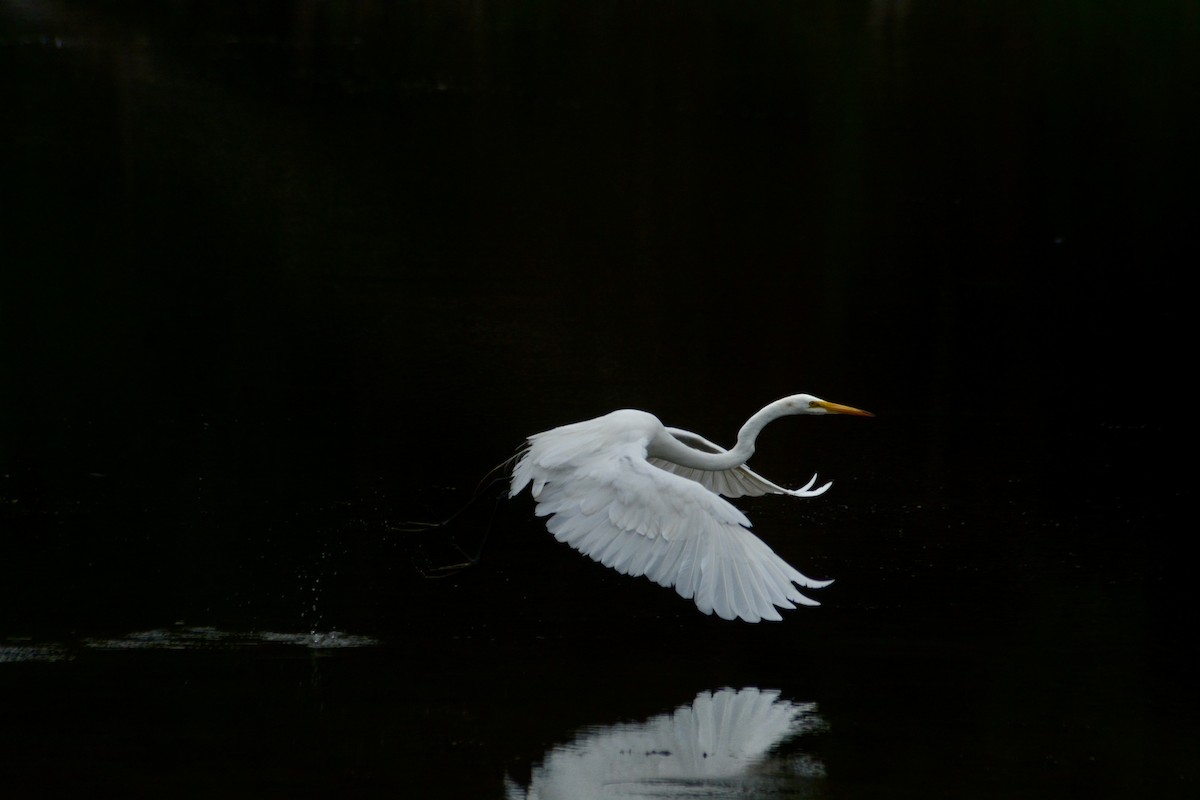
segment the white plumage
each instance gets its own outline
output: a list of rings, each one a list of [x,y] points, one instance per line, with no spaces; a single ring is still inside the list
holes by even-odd
[[[810,579],[785,562],[748,529],[751,524],[743,513],[721,497],[755,496],[774,493],[810,498],[826,491],[830,483],[811,490],[816,477],[800,490],[786,490],[745,468],[759,431],[770,421],[785,415],[837,413],[872,416],[867,412],[801,394],[783,398],[759,411],[741,428],[736,446],[727,451],[697,435],[663,425],[655,416],[639,410],[620,410],[592,420],[562,426],[530,437],[512,473],[510,497],[530,486],[538,516],[548,517],[547,527],[557,539],[622,574],[643,575],[693,601],[703,613],[750,622],[782,619],[777,609],[819,604],[795,588],[821,588],[831,582]]]

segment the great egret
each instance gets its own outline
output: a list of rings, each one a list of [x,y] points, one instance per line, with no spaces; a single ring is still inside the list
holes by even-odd
[[[782,619],[776,608],[793,609],[795,604],[820,605],[798,592],[794,585],[817,589],[832,582],[810,579],[789,565],[749,530],[748,517],[720,496],[735,497],[775,493],[807,498],[823,494],[831,484],[812,489],[816,476],[802,489],[788,490],[769,481],[744,466],[764,425],[783,416],[807,414],[840,414],[874,416],[868,412],[798,393],[773,402],[754,414],[740,429],[735,446],[728,451],[689,431],[666,427],[654,415],[625,408],[591,420],[566,425],[530,436],[511,474],[510,498],[530,485],[538,516],[548,517],[547,528],[560,541],[622,574],[642,575],[694,602],[703,613],[750,622]]]

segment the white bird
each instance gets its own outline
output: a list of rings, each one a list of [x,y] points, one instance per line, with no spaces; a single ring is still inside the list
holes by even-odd
[[[620,573],[644,576],[694,602],[703,613],[750,622],[782,619],[776,608],[795,609],[795,604],[819,605],[794,587],[820,588],[832,582],[810,579],[788,564],[748,529],[751,523],[743,513],[721,497],[759,496],[770,493],[810,498],[824,493],[831,484],[812,489],[816,476],[802,489],[788,491],[745,467],[762,427],[779,417],[804,414],[840,414],[874,416],[868,412],[798,393],[775,401],[754,414],[739,431],[735,446],[728,451],[689,431],[665,427],[653,414],[627,409],[530,436],[512,472],[509,496],[514,497],[530,485],[538,516],[548,517],[547,527],[556,539]]]

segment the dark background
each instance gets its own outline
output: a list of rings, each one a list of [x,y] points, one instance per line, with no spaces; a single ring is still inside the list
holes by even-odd
[[[499,797],[502,779],[581,726],[648,717],[722,685],[774,687],[821,707],[829,728],[813,746],[829,775],[794,796],[1141,796],[1195,790],[1198,755],[1187,571],[1182,569],[1183,429],[1192,397],[1183,338],[1196,248],[1200,10],[1191,2],[275,2],[28,2],[0,7],[0,642],[72,654],[72,661],[0,664],[0,691],[19,707],[4,730],[19,794],[46,779],[203,794],[220,775],[252,794],[352,786],[364,793]],[[625,406],[724,442],[765,402],[801,390],[875,411],[878,418],[781,420],[764,434],[754,466],[777,482],[799,486],[816,470],[835,487],[819,500],[742,502],[764,539],[804,573],[839,581],[779,625],[750,626],[706,618],[671,592],[609,572],[552,541],[526,499],[477,506],[444,538],[393,533],[398,521],[448,515],[527,434]],[[378,646],[337,658],[240,652],[93,654],[87,641],[183,624],[232,631],[340,631],[370,637]],[[449,579],[426,580],[421,571],[473,549],[491,527],[483,562]]]

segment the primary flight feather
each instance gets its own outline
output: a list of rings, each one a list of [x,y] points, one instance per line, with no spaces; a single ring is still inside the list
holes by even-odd
[[[565,425],[530,437],[511,474],[510,497],[530,486],[538,516],[548,517],[547,527],[559,541],[624,574],[643,575],[693,601],[703,613],[750,622],[782,619],[777,609],[819,604],[800,593],[796,587],[821,588],[831,582],[810,579],[789,565],[750,531],[747,516],[721,497],[757,496],[771,493],[805,497],[821,495],[831,484],[814,489],[815,477],[804,488],[788,491],[745,467],[762,427],[778,417],[803,414],[843,414],[873,416],[868,412],[798,393],[770,404],[751,417],[739,432],[735,446],[728,451],[691,432],[665,427],[655,416],[639,410],[620,410],[591,420]]]

